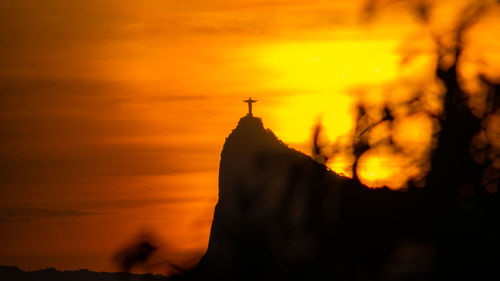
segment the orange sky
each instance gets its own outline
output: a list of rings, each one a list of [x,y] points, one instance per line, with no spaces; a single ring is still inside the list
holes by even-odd
[[[44,268],[114,270],[109,257],[143,229],[151,229],[168,244],[168,252],[177,262],[201,255],[206,248],[213,211],[217,198],[218,161],[224,140],[247,109],[241,100],[250,96],[259,100],[254,111],[280,138],[293,147],[309,153],[312,127],[321,120],[326,129],[326,140],[331,141],[351,138],[355,119],[354,105],[359,102],[377,107],[384,103],[396,103],[409,99],[414,85],[425,85],[431,103],[442,91],[433,79],[435,56],[429,29],[445,32],[453,27],[457,13],[468,1],[438,1],[430,27],[419,23],[408,9],[407,0],[385,5],[370,21],[363,12],[367,1],[239,0],[129,1],[105,0],[49,1],[20,0],[0,2],[0,133],[0,264],[16,265],[26,269]],[[409,177],[419,174],[409,163],[420,157],[427,157],[431,143],[432,121],[427,115],[401,113],[400,121],[395,125],[394,138],[412,156],[403,158],[384,148],[369,152],[360,171],[369,185],[400,188]],[[472,89],[474,76],[479,70],[494,76],[498,74],[500,15],[498,7],[491,6],[485,16],[467,35],[466,59],[461,71]],[[327,164],[336,171],[348,174],[349,155],[339,155]],[[409,64],[401,64],[408,53],[416,55]],[[421,134],[407,135],[415,127]],[[402,171],[405,177],[395,179],[394,175]],[[381,125],[376,132],[385,135]],[[390,165],[395,169],[379,169]]]

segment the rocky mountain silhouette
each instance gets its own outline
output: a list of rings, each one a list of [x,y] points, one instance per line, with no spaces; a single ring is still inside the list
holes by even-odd
[[[284,280],[418,280],[449,279],[498,280],[499,242],[495,222],[486,222],[490,215],[474,214],[463,209],[458,198],[455,205],[441,204],[442,191],[428,188],[411,189],[406,192],[392,191],[388,189],[370,189],[353,180],[336,174],[310,157],[289,147],[282,142],[270,130],[265,129],[261,119],[248,115],[240,119],[237,126],[227,138],[221,154],[219,181],[219,199],[215,209],[208,249],[198,266],[184,277],[196,279],[237,280],[263,279]]]
[[[118,273],[96,272],[87,270],[65,271],[59,271],[53,268],[49,268],[41,270],[31,271],[23,271],[16,267],[6,266],[0,266],[0,280],[5,281],[116,281],[114,280],[121,281],[125,280],[130,281],[153,281],[166,280],[166,277],[161,275],[146,274]]]
[[[199,270],[217,274],[221,273],[225,276],[240,275],[254,276],[257,270],[268,276],[295,271],[295,266],[301,266],[304,270],[308,267],[317,267],[317,255],[324,255],[320,241],[325,240],[322,236],[332,231],[323,227],[332,227],[338,218],[337,189],[329,187],[341,184],[345,179],[333,173],[323,166],[304,154],[289,148],[283,143],[269,130],[264,129],[261,119],[250,116],[242,117],[234,131],[227,137],[221,156],[219,179],[219,200],[215,208],[215,212],[208,249],[200,263]]]

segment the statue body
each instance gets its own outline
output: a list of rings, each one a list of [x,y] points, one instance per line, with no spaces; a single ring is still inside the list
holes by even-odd
[[[248,103],[248,114],[249,116],[253,116],[252,111],[252,104],[258,101],[256,100],[252,100],[251,96],[248,100],[242,100],[247,103]]]

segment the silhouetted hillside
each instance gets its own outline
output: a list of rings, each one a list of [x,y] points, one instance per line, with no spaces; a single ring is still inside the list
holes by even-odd
[[[226,140],[221,156],[219,180],[219,200],[216,206],[208,249],[197,268],[185,276],[197,279],[212,278],[232,280],[268,279],[289,280],[303,279],[364,280],[426,280],[443,279],[498,280],[499,248],[497,222],[484,220],[498,216],[470,211],[461,207],[461,199],[450,193],[446,204],[442,204],[443,191],[438,188],[415,188],[403,193],[386,189],[371,190],[363,186],[357,181],[339,176],[307,156],[286,146],[271,131],[264,128],[261,119],[245,115]]]
[[[337,189],[330,187],[340,185],[345,179],[327,170],[326,167],[314,161],[309,157],[284,145],[271,131],[264,129],[262,122],[259,118],[247,116],[240,120],[238,126],[227,138],[221,156],[219,180],[219,200],[216,206],[208,250],[200,264],[200,269],[218,275],[247,274],[251,276],[258,271],[270,276],[295,271],[295,266],[301,266],[305,271],[307,267],[316,267],[317,255],[324,255],[321,243],[323,235],[331,230],[322,228],[334,226],[338,216]]]
[[[167,278],[161,275],[143,274],[119,273],[94,272],[88,270],[66,271],[59,271],[53,268],[33,271],[23,271],[16,267],[4,266],[0,266],[0,280],[5,281],[116,281],[114,280],[123,281],[125,280],[130,281],[152,281],[167,280]]]

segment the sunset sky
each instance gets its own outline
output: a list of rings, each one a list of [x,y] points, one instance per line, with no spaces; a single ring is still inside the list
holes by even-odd
[[[336,1],[274,0],[154,0],[150,1],[108,0],[15,0],[0,0],[0,264],[18,266],[24,269],[51,267],[66,269],[116,270],[111,260],[114,253],[144,231],[155,233],[164,244],[165,255],[180,263],[201,257],[206,248],[218,190],[218,169],[221,149],[227,136],[247,110],[242,100],[251,97],[258,100],[253,113],[262,118],[265,126],[292,147],[310,154],[312,129],[320,121],[325,128],[327,142],[349,142],[352,137],[357,103],[380,109],[382,104],[395,104],[411,99],[416,87],[425,89],[429,111],[439,112],[442,87],[435,79],[436,56],[432,33],[446,34],[454,28],[460,11],[471,1],[443,0],[435,5],[430,23],[424,24],[416,19],[410,4],[417,1],[378,1],[377,13],[367,13],[367,0]],[[400,188],[412,177],[422,172],[407,164],[429,156],[434,120],[424,113],[401,112],[393,132],[395,141],[403,145],[410,156],[393,155],[389,150],[370,151],[360,172],[367,185]],[[473,96],[477,92],[476,75],[480,72],[496,79],[500,77],[500,8],[492,1],[485,1],[489,8],[479,22],[467,33],[464,60],[460,67],[462,81]],[[334,170],[349,176],[349,154],[341,154],[326,164]],[[385,129],[381,125],[376,131],[383,135]]]

